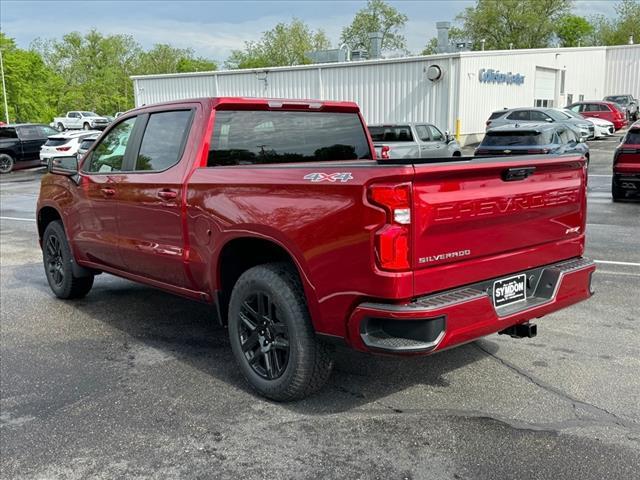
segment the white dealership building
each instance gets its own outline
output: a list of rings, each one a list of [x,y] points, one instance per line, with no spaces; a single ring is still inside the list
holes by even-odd
[[[486,121],[492,111],[504,108],[527,106],[562,106],[580,100],[601,100],[604,96],[614,94],[631,94],[640,99],[640,44],[611,47],[555,48],[516,50],[459,52],[425,56],[255,69],[141,76],[133,76],[136,106],[171,100],[208,96],[237,96],[355,101],[359,104],[368,123],[415,122],[429,122],[458,135],[462,143],[478,142],[484,131]]]

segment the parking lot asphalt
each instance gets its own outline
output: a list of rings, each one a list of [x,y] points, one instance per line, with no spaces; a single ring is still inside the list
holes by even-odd
[[[337,351],[337,368],[327,386],[318,394],[299,403],[277,404],[251,394],[233,361],[226,331],[217,325],[211,308],[107,275],[98,276],[92,292],[82,301],[55,300],[46,283],[33,219],[41,171],[16,172],[0,178],[0,408],[0,477],[10,479],[165,478],[426,479],[638,479],[640,462],[640,202],[612,203],[610,193],[612,151],[619,138],[591,142],[587,255],[598,261],[593,299],[539,320],[536,339],[516,340],[496,335],[426,358],[387,358]]]

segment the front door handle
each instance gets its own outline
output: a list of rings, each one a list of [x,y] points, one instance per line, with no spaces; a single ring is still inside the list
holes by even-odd
[[[104,197],[112,197],[115,195],[116,191],[115,189],[107,187],[104,187],[100,189]]]
[[[160,190],[157,195],[164,200],[172,200],[176,198],[177,196],[177,192],[170,190]]]

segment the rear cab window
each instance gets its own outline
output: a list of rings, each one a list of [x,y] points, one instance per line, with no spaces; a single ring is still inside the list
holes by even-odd
[[[211,140],[207,166],[211,167],[224,166],[346,160],[365,159],[372,159],[367,137],[359,116],[354,113],[332,112],[275,111],[217,110],[215,118],[215,124]]]
[[[369,127],[369,131],[374,142],[412,142],[414,141],[410,126],[406,125],[389,125],[387,126],[377,126]]]

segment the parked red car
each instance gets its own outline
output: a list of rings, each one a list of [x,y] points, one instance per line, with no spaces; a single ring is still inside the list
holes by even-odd
[[[615,103],[607,101],[583,101],[570,104],[567,108],[576,113],[578,113],[584,117],[591,117],[600,118],[612,122],[616,131],[627,126],[628,124],[627,116],[619,106]]]
[[[140,107],[117,118],[86,153],[80,166],[68,157],[53,159],[42,181],[37,210],[37,224],[47,279],[54,294],[63,299],[84,297],[92,287],[95,274],[106,272],[217,306],[219,320],[228,325],[232,351],[247,382],[262,395],[278,400],[301,398],[321,387],[332,369],[332,343],[340,343],[365,352],[413,355],[434,353],[499,331],[516,337],[535,337],[536,326],[528,322],[590,297],[594,263],[583,257],[585,245],[587,169],[583,155],[548,155],[492,158],[394,159],[378,164],[372,142],[357,105],[349,102],[298,101],[239,98],[210,98]]]
[[[627,133],[621,140],[620,144],[616,149],[614,154],[612,188],[612,197],[614,201],[631,197],[640,198],[640,120],[632,125]]]

